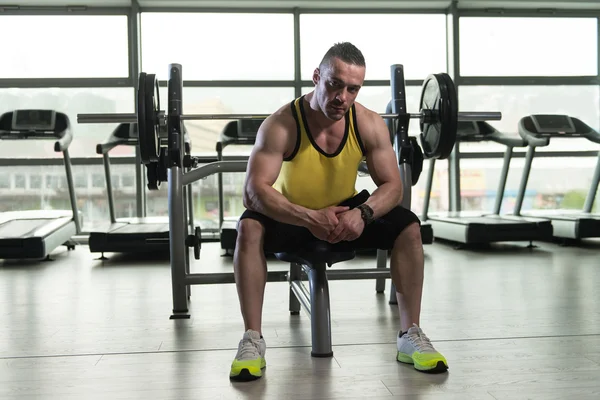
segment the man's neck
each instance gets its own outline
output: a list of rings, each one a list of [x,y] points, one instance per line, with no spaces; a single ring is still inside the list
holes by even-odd
[[[336,124],[340,122],[333,120],[325,116],[323,112],[320,108],[313,94],[315,93],[310,93],[305,96],[305,99],[308,103],[309,107],[305,109],[311,118],[311,122],[312,121],[322,130],[327,130],[332,128]]]

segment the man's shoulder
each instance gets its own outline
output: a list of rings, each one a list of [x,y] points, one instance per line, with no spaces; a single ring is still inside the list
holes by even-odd
[[[354,102],[357,121],[360,124],[362,120],[368,123],[371,123],[376,120],[382,118],[379,113],[372,110],[368,108],[359,102]]]
[[[282,106],[270,115],[269,115],[265,121],[266,125],[280,129],[287,130],[295,127],[295,120],[293,115],[291,106],[291,102]]]
[[[295,143],[296,123],[291,108],[290,103],[283,105],[267,117],[261,125],[258,131],[257,138],[257,147],[260,149],[268,148],[272,151],[276,149],[287,154],[293,149]]]
[[[362,136],[363,133],[368,136],[373,132],[378,130],[373,127],[380,126],[383,120],[379,113],[372,110],[357,102],[355,102],[355,112],[357,127]]]

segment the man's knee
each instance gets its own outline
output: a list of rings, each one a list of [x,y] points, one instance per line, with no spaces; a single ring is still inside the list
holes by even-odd
[[[421,233],[420,224],[414,222],[405,227],[395,240],[394,247],[401,246],[422,245],[422,240]]]
[[[265,230],[261,222],[257,220],[250,218],[244,218],[238,222],[237,229],[237,240],[236,247],[238,246],[243,247],[260,245],[263,239],[264,234]]]

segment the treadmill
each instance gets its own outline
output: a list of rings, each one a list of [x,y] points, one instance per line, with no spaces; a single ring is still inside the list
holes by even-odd
[[[0,213],[0,259],[50,259],[49,255],[59,246],[64,245],[70,250],[74,249],[76,244],[71,238],[76,235],[81,233],[81,217],[78,211],[70,159],[68,150],[73,138],[69,119],[66,114],[52,110],[30,109],[23,109],[5,113],[0,116],[0,140],[55,140],[54,151],[63,153],[64,162],[71,205],[71,210],[32,210],[5,212]]]
[[[96,153],[101,154],[103,158],[110,218],[110,223],[103,228],[95,228],[89,235],[89,248],[92,253],[137,253],[142,252],[169,253],[169,216],[148,217],[116,218],[110,164],[109,152],[119,146],[138,146],[138,134],[137,123],[120,123],[106,141],[96,146]],[[184,188],[188,215],[193,231],[193,211],[191,197],[192,191]],[[191,142],[187,132],[184,128],[185,153],[189,154],[191,150]],[[161,131],[160,141],[166,141],[166,132]],[[153,172],[146,168],[148,174]]]
[[[220,137],[216,147],[218,161],[223,161],[223,151],[227,146],[234,145],[254,145],[258,130],[265,119],[255,119],[253,120],[241,119],[228,122],[220,133]],[[221,247],[227,255],[232,255],[234,251],[237,237],[237,225],[239,216],[224,218],[224,211],[223,175],[219,172],[217,175],[218,183],[218,200],[219,216],[220,238]]]
[[[459,143],[464,142],[474,142],[493,141],[506,146],[502,170],[494,206],[492,213],[453,211],[428,214],[429,202],[432,186],[435,159],[430,160],[431,164],[427,180],[424,217],[432,226],[436,238],[467,245],[472,244],[489,244],[495,242],[518,241],[540,241],[547,240],[552,237],[552,226],[551,221],[545,218],[538,218],[508,215],[500,215],[500,211],[504,194],[511,159],[514,147],[525,147],[527,143],[524,139],[510,136],[499,131],[489,124],[483,121],[462,121],[458,122],[457,140],[454,151],[459,151]]]
[[[565,240],[580,240],[586,238],[600,238],[600,214],[591,212],[600,181],[600,152],[590,188],[582,211],[565,209],[545,210],[530,210],[522,212],[522,205],[534,155],[537,147],[543,147],[549,145],[551,138],[585,138],[600,145],[600,134],[585,123],[579,119],[566,115],[552,114],[554,115],[531,115],[524,117],[519,121],[518,128],[519,133],[529,144],[519,190],[514,211],[515,215],[531,216],[548,218],[552,221],[554,238]]]

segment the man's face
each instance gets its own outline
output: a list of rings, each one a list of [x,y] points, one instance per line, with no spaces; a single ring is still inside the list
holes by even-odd
[[[330,63],[321,69],[317,68],[313,75],[313,81],[315,84],[315,89],[314,94],[321,110],[329,119],[336,120],[341,120],[349,109],[353,104],[364,81],[365,75],[365,67],[345,63],[337,58],[333,58]]]

